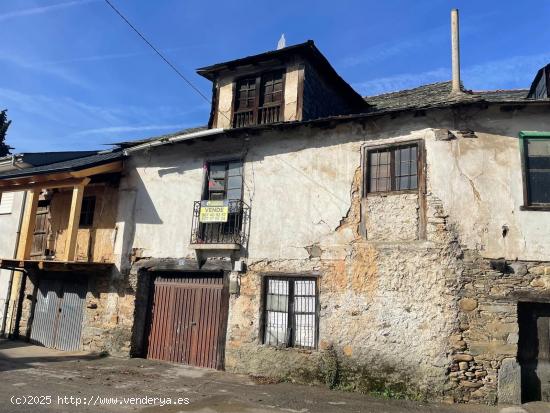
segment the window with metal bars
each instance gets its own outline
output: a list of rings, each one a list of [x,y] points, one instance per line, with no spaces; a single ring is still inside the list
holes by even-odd
[[[371,193],[410,190],[416,190],[418,187],[418,166],[419,160],[417,144],[404,145],[376,148],[366,150],[366,165],[365,172],[366,192]]]
[[[265,277],[264,282],[264,301],[265,305],[264,314],[263,343],[269,345],[281,347],[316,348],[317,344],[318,304],[317,279],[313,278],[275,277]]]

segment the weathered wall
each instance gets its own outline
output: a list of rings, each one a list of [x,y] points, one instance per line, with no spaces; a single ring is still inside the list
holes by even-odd
[[[539,108],[514,114],[490,108],[479,117],[479,108],[460,115],[442,110],[423,117],[406,116],[345,124],[324,129],[309,127],[267,132],[244,139],[227,137],[158,149],[135,156],[128,161],[128,172],[121,185],[116,253],[123,268],[129,269],[132,251],[142,257],[177,258],[194,256],[189,244],[193,202],[200,199],[204,176],[203,161],[244,157],[245,200],[252,210],[248,250],[244,251],[248,269],[240,277],[240,294],[231,297],[225,367],[230,370],[256,374],[323,380],[327,373],[324,349],[333,347],[340,363],[340,386],[365,390],[381,390],[388,388],[413,395],[430,393],[438,397],[448,393],[458,400],[494,401],[500,361],[513,355],[514,347],[498,333],[488,333],[486,321],[491,320],[497,331],[509,329],[517,299],[487,292],[494,288],[506,291],[511,277],[487,276],[487,260],[498,257],[528,261],[548,261],[550,246],[544,242],[543,231],[550,223],[543,212],[518,211],[522,201],[521,172],[517,134],[521,130],[550,130],[550,119]],[[266,273],[304,273],[318,276],[320,299],[320,350],[275,349],[260,344],[261,280]],[[361,146],[422,140],[426,149],[426,193],[369,197],[361,202]],[[442,135],[436,129],[475,130],[474,138],[455,133],[452,140],[437,140]],[[520,290],[535,291],[537,282],[524,274],[515,276]],[[465,296],[485,304],[465,314],[463,308]],[[501,316],[497,304],[507,297],[506,316]],[[545,290],[529,299],[549,299]],[[510,229],[505,237],[501,234],[504,222]],[[421,210],[421,196],[425,202],[425,210]],[[472,263],[463,257],[476,256]],[[471,277],[484,279],[477,284]]]
[[[22,207],[23,199],[23,192],[16,192],[14,196],[11,213],[5,214],[0,214],[0,257],[7,258],[14,258],[15,246]],[[0,269],[0,327],[5,316],[4,315],[5,306],[8,295],[9,285],[12,271]]]

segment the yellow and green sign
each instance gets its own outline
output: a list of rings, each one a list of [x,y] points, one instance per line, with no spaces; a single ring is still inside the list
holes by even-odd
[[[228,221],[229,206],[227,200],[222,200],[220,201],[201,201],[201,205],[199,219],[200,223],[223,223]]]

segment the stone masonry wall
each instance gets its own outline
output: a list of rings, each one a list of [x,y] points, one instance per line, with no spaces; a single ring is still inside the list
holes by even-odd
[[[391,208],[384,214],[384,208],[374,203],[365,211],[361,212],[360,185],[360,170],[357,171],[352,188],[352,204],[347,216],[333,234],[309,250],[311,258],[304,260],[263,260],[249,263],[247,272],[241,276],[240,295],[231,297],[226,354],[226,368],[231,371],[276,377],[300,381],[335,382],[338,387],[367,392],[391,392],[412,397],[442,398],[449,388],[447,373],[450,362],[448,338],[458,325],[456,309],[458,299],[453,295],[460,273],[460,248],[441,211],[441,202],[428,195],[427,240],[415,241],[418,226],[417,195],[405,195],[390,201]],[[263,275],[274,274],[303,273],[318,275],[320,311],[319,350],[278,349],[263,345],[260,335],[261,325],[261,283]],[[361,219],[370,213],[390,221],[396,218],[396,208],[401,215],[402,231],[378,232],[367,224],[367,241],[359,233]],[[412,241],[402,242],[403,232]]]
[[[458,329],[449,337],[453,354],[449,372],[450,385],[457,401],[516,403],[521,403],[521,386],[520,369],[516,358],[518,350],[519,331],[518,320],[518,302],[550,302],[550,262],[536,262],[493,260],[481,259],[476,251],[466,251],[464,258],[464,270],[461,284],[458,291],[459,319]]]

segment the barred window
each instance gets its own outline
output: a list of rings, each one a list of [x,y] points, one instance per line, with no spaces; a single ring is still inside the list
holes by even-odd
[[[315,278],[273,277],[266,277],[265,282],[264,336],[263,343],[274,346],[306,348],[315,348],[317,344],[317,321],[318,317],[317,304],[317,287]]]
[[[414,190],[418,188],[418,147],[417,144],[405,145],[379,148],[366,151],[366,188],[368,193],[408,190]]]

